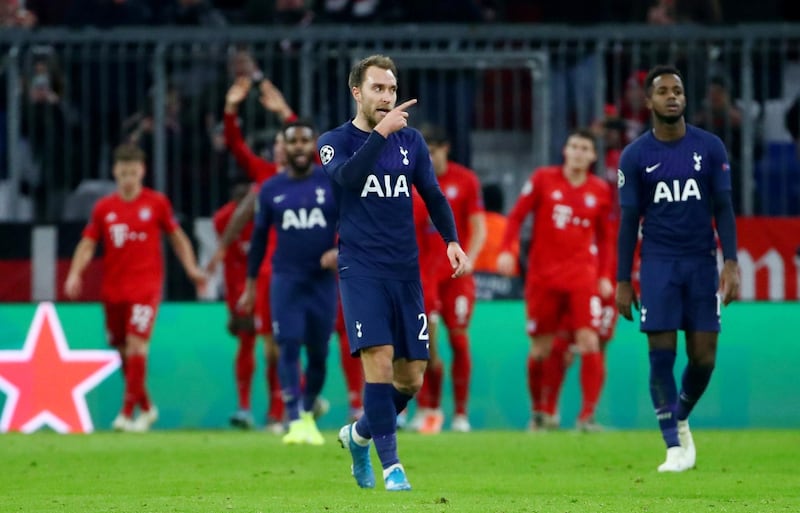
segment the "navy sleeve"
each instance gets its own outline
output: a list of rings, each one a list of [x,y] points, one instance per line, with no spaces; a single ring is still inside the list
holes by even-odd
[[[721,139],[717,136],[712,134],[708,134],[709,140],[709,152],[712,162],[712,168],[713,192],[715,199],[720,192],[732,190],[732,184],[730,166],[728,159],[727,152]]]
[[[256,278],[265,255],[270,226],[272,221],[271,216],[271,212],[268,207],[264,202],[267,195],[269,179],[262,187],[257,198],[254,223],[254,228],[251,236],[250,245],[248,253],[248,261],[247,274],[248,278]]]
[[[451,242],[458,242],[458,235],[452,210],[436,179],[429,153],[421,135],[418,139],[416,165],[414,177],[414,184],[424,201],[431,220],[447,245]]]
[[[346,144],[343,144],[342,138],[331,132],[323,134],[318,143],[320,159],[324,169],[334,182],[345,188],[356,189],[362,187],[367,177],[373,169],[386,142],[386,138],[377,132],[372,131],[362,146],[351,156],[347,150]]]
[[[618,257],[617,280],[630,282],[631,278],[635,248],[637,243],[640,220],[639,211],[637,207],[626,206],[621,208],[621,215],[618,239]]]
[[[737,261],[737,239],[734,210],[733,212],[731,191],[719,191],[714,197],[714,213],[717,231],[721,246],[724,260],[728,260]]]
[[[638,162],[638,153],[633,145],[629,145],[623,151],[620,157],[618,173],[618,179],[619,199],[621,207],[634,207],[638,210],[640,207],[639,203],[640,199],[639,190],[640,186]]]
[[[265,256],[269,229],[264,227],[255,227],[252,233],[248,254],[248,260],[247,277],[253,279],[257,277],[263,260]]]

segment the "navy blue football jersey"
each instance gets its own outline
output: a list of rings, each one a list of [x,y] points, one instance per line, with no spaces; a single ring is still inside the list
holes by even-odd
[[[255,227],[267,230],[274,224],[276,231],[276,248],[272,258],[272,268],[275,273],[311,274],[322,271],[320,264],[320,258],[323,253],[335,246],[336,222],[338,211],[330,181],[325,173],[319,166],[315,166],[310,175],[303,178],[291,178],[285,173],[279,174],[264,182],[259,192],[255,218]]]
[[[407,280],[419,278],[418,250],[415,233],[412,203],[412,185],[416,187],[427,204],[446,202],[435,176],[427,147],[421,134],[415,129],[405,128],[384,138],[377,132],[363,132],[349,121],[322,135],[318,141],[321,162],[332,181],[339,207],[339,274],[344,278],[350,275]],[[452,212],[448,210],[453,231],[452,240],[456,240]]]
[[[636,207],[642,217],[642,256],[692,256],[715,255],[717,246],[713,226],[713,201],[717,193],[731,190],[730,166],[723,143],[716,135],[687,124],[685,136],[676,141],[658,141],[650,130],[639,137],[626,147],[621,155],[618,174],[621,207]]]

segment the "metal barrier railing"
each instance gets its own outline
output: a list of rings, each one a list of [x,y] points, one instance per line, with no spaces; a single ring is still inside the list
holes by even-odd
[[[689,119],[718,133],[727,144],[734,171],[737,211],[744,215],[788,215],[800,213],[800,167],[791,128],[783,120],[800,88],[800,26],[780,24],[715,28],[701,27],[598,26],[583,27],[507,25],[463,26],[308,27],[303,29],[238,27],[222,30],[171,28],[150,29],[5,31],[0,34],[0,82],[5,89],[0,106],[0,218],[49,222],[62,219],[85,220],[94,194],[110,179],[110,152],[122,140],[136,138],[150,154],[148,183],[170,195],[179,214],[190,218],[206,216],[226,200],[228,182],[240,172],[224,148],[220,132],[224,95],[234,76],[261,72],[275,83],[297,113],[313,118],[322,131],[340,124],[353,112],[346,76],[353,61],[370,53],[385,53],[396,59],[400,69],[400,97],[419,97],[412,119],[445,125],[453,141],[453,158],[475,168],[483,182],[501,183],[509,206],[532,167],[557,161],[568,129],[592,124],[602,136],[603,149],[613,149],[646,128],[647,112],[642,103],[641,72],[658,63],[675,63],[685,72]],[[269,157],[269,138],[281,121],[263,109],[253,93],[239,111],[244,132],[256,150]],[[613,151],[605,164],[614,171]]]

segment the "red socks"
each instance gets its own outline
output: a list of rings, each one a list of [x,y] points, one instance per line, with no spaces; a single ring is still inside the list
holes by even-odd
[[[468,398],[471,370],[471,362],[468,345],[469,341],[466,333],[452,334],[450,340],[453,353],[452,370],[452,374],[454,393],[455,415],[465,415]],[[440,403],[440,397],[435,401],[437,405]]]
[[[276,358],[275,361],[268,359],[267,364],[267,377],[268,385],[269,409],[267,415],[269,421],[273,421],[282,422],[284,414],[284,404],[282,399],[281,388],[278,373],[278,363]]]
[[[536,412],[540,410],[542,403],[543,368],[543,362],[534,358],[529,354],[527,363],[528,373],[528,387],[532,405],[532,411]]]
[[[235,375],[237,388],[239,407],[240,410],[250,410],[251,400],[251,389],[252,377],[255,367],[255,359],[254,355],[256,339],[254,334],[250,333],[238,333],[239,344],[235,360]]]
[[[144,411],[149,410],[149,400],[145,391],[146,359],[146,355],[142,354],[127,355],[125,370],[125,392],[122,411],[122,414],[128,417],[132,417],[134,408],[137,404],[141,404],[143,397],[147,408],[141,406]]]
[[[548,415],[554,415],[557,413],[560,394],[567,368],[565,361],[565,357],[569,347],[569,343],[565,340],[558,337],[554,339],[550,354],[546,359],[542,361],[542,391],[541,396],[542,402],[539,411]]]
[[[583,404],[578,419],[584,421],[591,419],[594,415],[604,382],[605,375],[604,358],[604,353],[600,352],[582,354],[581,359],[580,379],[583,398]]]

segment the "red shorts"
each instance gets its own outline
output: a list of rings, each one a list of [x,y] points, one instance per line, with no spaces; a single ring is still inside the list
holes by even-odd
[[[144,298],[140,301],[134,302],[103,302],[105,315],[108,344],[117,348],[125,348],[127,336],[131,334],[149,341],[152,332],[160,301],[160,294],[155,294],[149,298]]]
[[[438,315],[440,305],[440,301],[438,293],[438,289],[435,278],[429,275],[427,276],[423,275],[421,281],[423,293],[424,308],[429,318],[434,315]]]
[[[269,336],[273,334],[272,326],[272,322],[270,306],[270,295],[271,273],[260,273],[257,278],[256,283],[256,295],[254,309],[256,334]]]
[[[439,304],[437,310],[441,316],[444,323],[448,330],[457,329],[467,329],[469,325],[474,309],[476,293],[474,277],[470,275],[457,278],[447,277],[438,282],[438,296]]]
[[[585,328],[598,329],[600,320],[599,298],[591,288],[583,288],[575,290],[560,290],[539,286],[528,281],[525,290],[525,296],[527,321],[527,331],[529,335],[536,335],[555,334],[561,329],[565,328],[569,331]],[[563,324],[568,319],[568,327]]]

